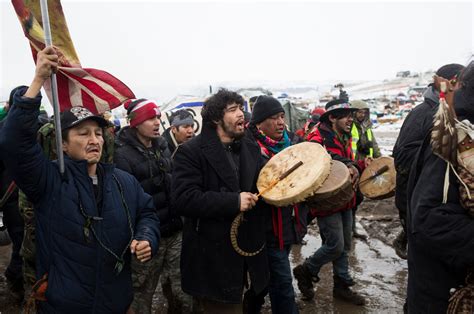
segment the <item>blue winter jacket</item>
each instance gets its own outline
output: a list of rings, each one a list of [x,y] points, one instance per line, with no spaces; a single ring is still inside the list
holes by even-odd
[[[46,273],[48,274],[47,302],[40,302],[40,312],[49,313],[125,313],[133,299],[130,263],[131,254],[128,245],[131,238],[131,229],[134,230],[134,239],[150,241],[153,256],[157,251],[159,239],[159,222],[151,197],[145,193],[138,182],[133,176],[110,165],[100,164],[103,170],[102,210],[98,212],[92,183],[87,171],[87,162],[65,158],[65,175],[61,176],[57,164],[46,159],[36,141],[37,123],[41,94],[33,99],[22,97],[27,88],[23,87],[14,95],[14,102],[0,135],[0,156],[13,175],[15,182],[34,204],[36,224],[36,274],[39,279]],[[125,250],[123,270],[117,274],[117,259],[111,252],[120,257]],[[93,217],[87,238],[85,230],[87,217]],[[125,207],[128,207],[129,218]]]

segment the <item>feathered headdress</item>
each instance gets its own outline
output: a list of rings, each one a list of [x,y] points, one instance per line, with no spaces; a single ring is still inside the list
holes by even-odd
[[[434,116],[433,127],[431,135],[431,144],[433,152],[441,158],[455,166],[457,163],[457,147],[456,116],[452,99],[452,90],[448,90],[447,82],[440,82],[439,108]],[[449,103],[446,97],[447,91],[449,96]]]
[[[459,163],[458,156],[458,132],[457,128],[462,128],[464,124],[458,121],[454,107],[454,96],[453,89],[449,87],[447,82],[443,81],[439,84],[440,88],[439,105],[438,110],[434,116],[433,127],[431,135],[431,145],[434,154],[445,160],[447,164],[444,182],[443,197],[443,203],[447,203],[450,169],[455,174],[462,186],[460,188],[461,202],[465,208],[472,212],[472,197],[472,182],[473,178],[472,173]]]

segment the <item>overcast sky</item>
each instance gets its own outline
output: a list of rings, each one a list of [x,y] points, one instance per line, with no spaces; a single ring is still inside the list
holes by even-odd
[[[250,85],[265,82],[280,84],[307,82],[383,79],[393,77],[400,70],[426,71],[453,62],[465,64],[474,51],[473,8],[472,1],[420,2],[296,2],[245,1],[241,2],[165,1],[81,1],[63,0],[62,4],[73,42],[83,66],[105,70],[122,80],[137,93],[169,98],[175,93],[189,93],[189,86],[205,86],[228,82]],[[35,70],[27,42],[10,1],[0,0],[0,100],[6,99],[10,89],[20,84],[29,84]]]

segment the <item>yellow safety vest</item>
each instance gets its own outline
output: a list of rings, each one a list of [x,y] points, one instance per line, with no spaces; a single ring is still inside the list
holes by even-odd
[[[351,147],[353,152],[354,158],[355,159],[356,159],[357,151],[357,143],[359,140],[359,133],[357,127],[355,123],[353,123],[351,131],[352,139],[352,145]],[[367,129],[367,135],[368,141],[372,141],[373,137],[371,129],[369,129],[371,128]],[[373,149],[372,146],[369,150],[369,157],[373,157]]]

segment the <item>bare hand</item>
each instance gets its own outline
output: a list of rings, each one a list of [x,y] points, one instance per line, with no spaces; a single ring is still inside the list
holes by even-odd
[[[151,259],[151,247],[149,241],[145,240],[133,240],[130,246],[131,253],[133,254],[135,253],[138,260],[142,262],[145,262]]]
[[[34,78],[24,96],[28,98],[32,98],[36,97],[39,93],[41,88],[46,80],[50,77],[53,72],[56,73],[58,66],[58,57],[53,47],[50,46],[45,48],[37,54],[36,69]]]
[[[256,204],[258,200],[258,198],[256,195],[249,192],[241,192],[240,195],[240,211],[243,212],[247,211],[254,207]]]
[[[35,77],[44,81],[48,79],[52,73],[57,73],[58,63],[58,55],[53,47],[50,46],[45,48],[37,54],[37,59],[36,66]]]
[[[349,166],[348,168],[351,176],[351,180],[353,188],[355,189],[357,184],[358,184],[359,178],[359,173],[357,169],[353,166]]]
[[[366,158],[365,156],[364,164],[365,162],[365,167],[368,167],[371,163],[373,160],[373,158],[369,156],[367,156]]]

